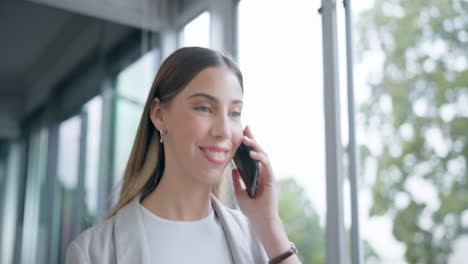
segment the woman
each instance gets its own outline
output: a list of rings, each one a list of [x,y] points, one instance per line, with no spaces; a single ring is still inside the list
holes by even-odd
[[[265,263],[299,263],[294,245],[289,242],[278,213],[273,173],[267,155],[255,140],[248,126],[243,132],[240,117],[242,108],[243,82],[241,72],[233,61],[218,52],[205,48],[191,47],[177,50],[163,62],[152,86],[144,109],[130,157],[125,170],[120,199],[106,221],[86,231],[70,244],[67,253],[67,263]],[[241,142],[252,148],[250,156],[261,163],[259,186],[255,199],[249,198],[239,173],[235,168],[232,172],[234,190],[241,212],[224,206],[218,199],[224,170],[230,162]]]

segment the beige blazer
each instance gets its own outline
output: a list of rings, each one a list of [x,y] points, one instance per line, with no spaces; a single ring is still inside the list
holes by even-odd
[[[115,263],[122,264],[132,263],[150,264],[150,252],[141,216],[139,212],[139,203],[140,197],[138,196],[127,205],[118,211],[116,215],[100,224],[89,229],[80,234],[68,247],[66,257],[66,264],[82,263],[95,264]],[[219,220],[226,236],[233,258],[235,264],[268,263],[268,258],[262,245],[251,228],[251,224],[247,217],[238,210],[234,210],[225,206],[211,193],[212,206]]]

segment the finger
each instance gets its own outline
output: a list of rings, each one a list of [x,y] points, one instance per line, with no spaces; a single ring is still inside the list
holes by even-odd
[[[253,139],[249,138],[246,136],[244,136],[243,139],[243,143],[248,146],[252,148],[254,151],[258,152],[265,153],[265,152],[262,147],[258,144],[258,142]]]
[[[250,151],[250,157],[251,157],[256,160],[260,161],[260,181],[265,183],[268,184],[272,184],[275,180],[275,178],[273,174],[273,170],[271,167],[270,161],[267,156],[263,153],[256,152],[254,151]],[[264,169],[266,173],[262,172]]]
[[[252,150],[249,152],[249,156],[256,160],[260,161],[262,164],[262,166],[266,166],[269,167],[270,165],[269,159],[268,158],[265,153],[261,152],[257,152],[257,151]]]
[[[250,151],[249,155],[254,159],[259,161],[261,164],[261,172],[264,168],[268,172],[264,174],[267,175],[265,179],[262,180],[273,182],[274,181],[273,176],[273,174],[268,157],[265,156],[264,153],[254,152],[256,151]],[[259,173],[262,174],[264,173]]]
[[[249,125],[248,124],[244,130],[244,133],[248,138],[255,139],[252,133]]]

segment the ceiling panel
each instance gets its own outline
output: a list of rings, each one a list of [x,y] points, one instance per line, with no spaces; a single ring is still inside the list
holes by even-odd
[[[29,0],[32,2],[42,4],[85,15],[112,22],[153,31],[158,31],[166,25],[167,3],[171,3],[171,1],[165,0],[82,0],[78,1],[74,0]]]
[[[2,40],[0,43],[0,48],[1,56],[3,61],[0,65],[0,81],[3,83],[9,83],[14,82],[16,78],[23,73],[22,71],[27,68],[36,60],[40,57],[41,53],[61,29],[66,22],[75,15],[60,10],[54,9],[23,1],[4,0],[0,9],[0,32]]]

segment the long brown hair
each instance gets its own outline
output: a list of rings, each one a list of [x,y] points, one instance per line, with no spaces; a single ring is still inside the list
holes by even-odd
[[[241,87],[243,90],[243,77],[237,65],[233,60],[219,52],[210,49],[198,47],[185,47],[177,50],[173,53],[162,63],[153,83],[147,99],[134,142],[131,153],[124,172],[123,181],[119,200],[114,208],[112,209],[107,218],[111,217],[116,214],[118,210],[125,206],[139,194],[144,198],[154,190],[160,181],[163,174],[165,162],[165,158],[163,145],[159,142],[160,136],[150,119],[151,104],[154,98],[158,97],[162,104],[167,104],[200,72],[208,67],[224,66],[230,69],[237,77]],[[223,182],[219,182],[211,191],[219,198],[224,195]]]

